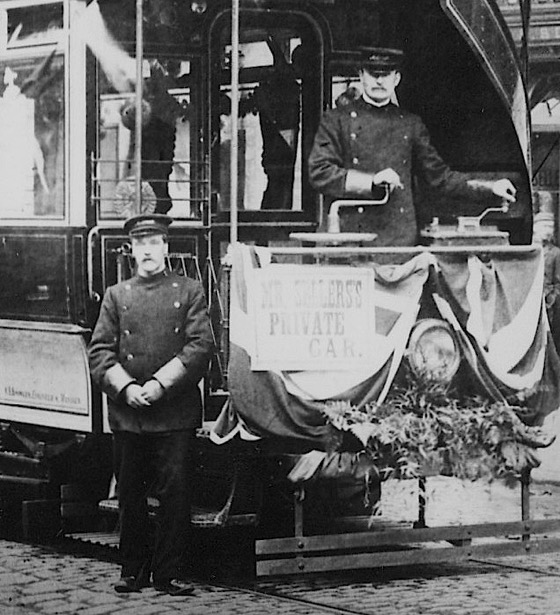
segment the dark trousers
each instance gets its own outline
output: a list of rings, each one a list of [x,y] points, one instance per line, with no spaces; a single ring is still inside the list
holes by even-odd
[[[294,169],[293,166],[286,169],[270,171],[267,174],[268,183],[262,198],[261,207],[262,210],[278,209],[291,210],[293,203],[293,197]]]
[[[190,515],[191,495],[190,491],[191,463],[191,452],[194,439],[190,430],[149,434],[138,434],[118,431],[114,435],[114,446],[120,518],[120,555],[122,567],[122,576],[136,576],[153,574],[154,581],[159,582],[181,577],[180,567],[186,556],[191,534]],[[147,494],[159,500],[159,507],[154,527],[148,521]]]

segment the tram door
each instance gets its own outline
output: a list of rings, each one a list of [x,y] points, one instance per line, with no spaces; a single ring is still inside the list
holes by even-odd
[[[224,12],[213,21],[210,31],[210,119],[212,170],[212,188],[218,196],[215,212],[216,222],[227,223],[231,204],[230,183],[231,132],[236,129],[238,138],[237,164],[239,177],[237,203],[242,241],[263,243],[284,237],[299,224],[313,224],[316,219],[316,197],[308,186],[306,164],[321,111],[323,50],[316,24],[304,12],[250,9],[240,12],[240,66],[238,103],[239,118],[237,127],[231,126],[231,12]]]

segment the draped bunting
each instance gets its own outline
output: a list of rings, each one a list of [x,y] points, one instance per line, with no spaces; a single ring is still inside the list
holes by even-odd
[[[410,332],[425,297],[431,296],[441,317],[450,323],[456,332],[463,357],[478,384],[477,393],[494,401],[522,400],[530,409],[529,422],[538,424],[560,404],[560,362],[553,347],[543,302],[543,261],[540,249],[494,254],[484,261],[474,254],[460,251],[435,255],[424,251],[402,265],[356,264],[375,268],[375,356],[356,371],[251,371],[251,355],[255,348],[247,296],[248,281],[254,268],[272,266],[270,252],[265,248],[238,245],[233,254],[231,292],[229,378],[230,401],[215,424],[211,437],[215,443],[225,442],[237,434],[243,438],[274,437],[287,438],[323,450],[329,430],[322,411],[326,402],[344,400],[359,408],[368,403],[381,403],[389,395],[394,378],[402,362]]]
[[[558,408],[560,401],[560,362],[553,343],[543,299],[544,276],[543,271],[544,261],[540,247],[530,251],[499,253],[484,261],[471,253],[437,254],[437,276],[433,278],[435,300],[442,317],[452,325],[458,334],[464,356],[480,383],[482,392],[492,399],[498,401],[514,398],[527,404],[530,414],[524,419],[534,424],[541,424],[547,414]]]

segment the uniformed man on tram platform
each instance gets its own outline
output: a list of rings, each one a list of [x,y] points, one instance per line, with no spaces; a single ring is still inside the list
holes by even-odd
[[[408,246],[417,244],[418,229],[412,191],[413,173],[419,173],[428,186],[445,191],[448,195],[480,197],[482,193],[495,195],[509,202],[515,202],[516,189],[507,178],[494,181],[474,180],[465,174],[451,170],[441,158],[430,142],[428,131],[420,118],[395,104],[395,91],[401,79],[402,50],[381,48],[364,49],[359,68],[359,74],[363,91],[360,97],[325,113],[317,132],[309,161],[309,175],[312,187],[332,199],[343,198],[371,199],[383,183],[391,190],[387,205],[366,208],[360,219],[360,230],[378,233],[377,246]]]
[[[134,277],[107,289],[89,347],[89,360],[93,380],[108,396],[109,422],[114,438],[120,517],[120,537],[121,577],[114,588],[119,593],[135,592],[149,584],[151,574],[155,589],[169,595],[189,595],[193,588],[182,581],[180,570],[190,541],[190,464],[194,431],[201,422],[201,398],[198,384],[207,367],[213,346],[213,341],[204,293],[200,282],[168,271],[165,263],[168,247],[168,228],[173,219],[163,214],[133,216],[123,226],[130,237],[136,268]],[[148,492],[158,498],[159,504],[154,540],[150,540],[147,500]]]

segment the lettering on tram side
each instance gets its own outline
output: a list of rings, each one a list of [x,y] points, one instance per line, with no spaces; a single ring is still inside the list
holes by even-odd
[[[82,401],[80,397],[71,397],[63,393],[57,394],[41,392],[36,390],[24,390],[20,388],[18,389],[12,386],[6,386],[4,389],[5,396],[9,398],[41,402],[52,403],[59,405],[72,406],[78,406],[82,404]]]
[[[81,427],[82,423],[76,423],[73,417],[80,422],[80,417],[88,418],[90,411],[90,386],[85,343],[81,336],[55,331],[13,329],[0,327],[0,419],[24,416],[28,410],[40,410],[42,414],[53,413],[53,420],[57,426],[72,428]],[[22,409],[17,411],[13,408],[18,407]]]
[[[374,278],[372,270],[364,268],[346,267],[272,265],[256,271],[249,292],[249,308],[254,326],[255,342],[251,365],[253,370],[277,369],[281,370],[354,369],[364,363],[370,357],[375,345]]]

